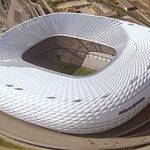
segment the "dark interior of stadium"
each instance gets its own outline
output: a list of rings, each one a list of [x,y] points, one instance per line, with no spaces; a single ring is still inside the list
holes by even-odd
[[[40,42],[33,46],[27,51],[23,54],[23,60],[32,64],[48,69],[72,75],[78,75],[77,70],[82,67],[83,74],[84,75],[90,74],[93,73],[98,70],[100,70],[94,67],[89,67],[87,63],[83,63],[86,57],[91,57],[100,61],[97,61],[100,65],[101,61],[100,59],[104,58],[107,59],[105,60],[110,59],[105,56],[101,56],[96,54],[105,54],[113,57],[114,56],[116,55],[116,51],[113,48],[100,44],[85,40],[72,37],[62,36],[55,36],[46,39]],[[94,65],[94,61],[92,62],[89,58],[88,63],[93,63]],[[95,52],[96,53],[91,53],[91,52]],[[82,75],[82,74],[78,74],[81,75]]]

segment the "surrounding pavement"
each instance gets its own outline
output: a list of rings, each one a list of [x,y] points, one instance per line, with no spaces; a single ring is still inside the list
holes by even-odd
[[[45,148],[55,148],[69,150],[90,150],[88,149],[93,150],[113,148],[131,147],[139,145],[148,144],[150,143],[150,135],[146,136],[129,138],[124,137],[112,138],[107,138],[91,137],[89,136],[85,137],[66,134],[65,134],[53,131],[36,126],[17,119],[0,112],[0,120],[2,120],[0,124],[0,134],[15,140],[29,144]]]

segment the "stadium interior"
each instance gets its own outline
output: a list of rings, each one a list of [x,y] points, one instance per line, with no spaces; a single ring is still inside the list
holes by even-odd
[[[40,42],[33,46],[27,51],[23,54],[23,58],[25,61],[41,67],[70,75],[81,76],[90,74],[100,70],[105,66],[113,59],[116,54],[116,51],[112,48],[108,46],[78,38],[66,36],[55,36],[46,39]]]

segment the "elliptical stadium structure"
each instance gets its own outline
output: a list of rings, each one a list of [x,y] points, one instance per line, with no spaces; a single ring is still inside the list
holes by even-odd
[[[32,19],[14,27],[0,36],[0,105],[0,111],[17,118],[36,125],[46,128],[62,132],[74,134],[83,134],[101,132],[114,128],[126,122],[133,117],[149,104],[150,90],[150,29],[139,25],[115,19],[81,14],[60,13],[58,14],[52,14]],[[28,62],[23,59],[23,55],[32,47],[42,41],[49,38],[58,36],[75,38],[96,43],[110,47],[116,51],[116,56],[103,70],[88,76],[81,77],[77,77],[52,71]],[[37,50],[35,54],[41,54]]]

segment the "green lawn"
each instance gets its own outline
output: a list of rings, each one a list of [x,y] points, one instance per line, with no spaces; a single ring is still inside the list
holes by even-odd
[[[80,76],[82,76],[90,74],[94,72],[94,70],[89,69],[85,67],[82,67],[71,64],[64,62],[58,62],[60,63],[56,63],[49,66],[48,69],[63,73],[71,75]]]
[[[56,63],[49,66],[49,69],[59,72],[68,74],[72,74],[73,72],[79,68],[78,66],[74,65],[64,62],[58,62],[60,63]]]
[[[77,69],[73,74],[73,75],[77,76],[81,76],[88,75],[94,72],[94,71],[85,67],[81,67]]]
[[[18,149],[20,150],[21,148],[21,147],[10,143],[0,138],[0,146],[3,147],[8,148],[15,149],[19,150]]]
[[[25,148],[21,146],[13,144],[13,143],[8,142],[1,138],[0,139],[0,147],[2,147],[3,149],[3,147],[9,150],[12,150],[10,149],[15,150],[34,150],[30,148]]]

